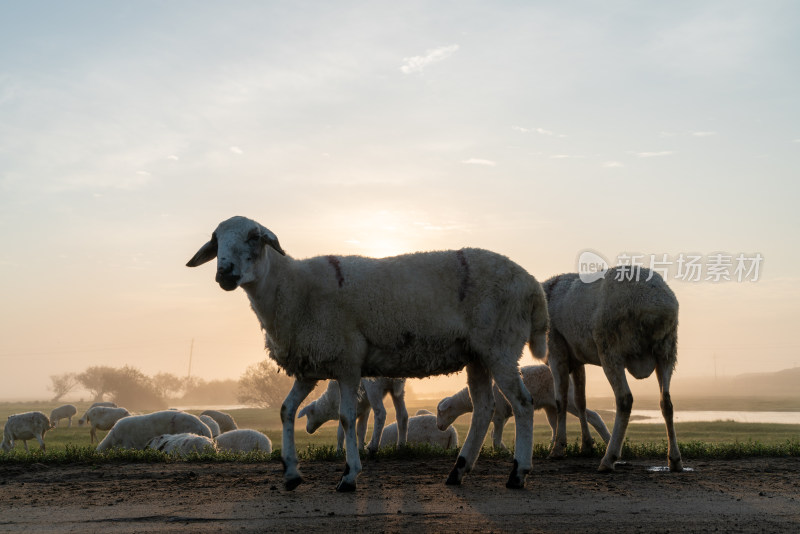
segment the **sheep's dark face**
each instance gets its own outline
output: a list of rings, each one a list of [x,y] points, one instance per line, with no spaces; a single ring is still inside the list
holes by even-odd
[[[217,271],[215,279],[224,290],[231,291],[242,285],[246,285],[258,279],[258,273],[264,269],[263,261],[267,259],[264,250],[265,245],[269,245],[281,254],[285,254],[279,245],[277,237],[267,229],[254,221],[241,217],[234,217],[221,223],[213,234],[211,240],[203,246],[186,265],[194,268],[217,257]]]

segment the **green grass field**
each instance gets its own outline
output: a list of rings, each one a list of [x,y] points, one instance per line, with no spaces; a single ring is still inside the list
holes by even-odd
[[[800,455],[800,425],[720,422],[676,423],[676,430],[684,457],[709,455],[716,456],[737,455]],[[66,421],[62,421],[59,427],[48,432],[45,438],[48,454],[44,456],[32,452],[31,458],[38,461],[61,457],[68,450],[69,456],[78,459],[84,456],[93,457],[88,427],[78,427],[77,420],[88,407],[89,403],[75,403],[78,410],[71,428],[66,428]],[[666,455],[666,436],[663,424],[639,424],[631,422],[627,432],[626,456]],[[312,435],[305,433],[305,420],[300,418],[297,422],[296,440],[298,449],[307,457],[324,458],[335,457],[336,423],[330,421]],[[281,448],[281,428],[278,409],[249,409],[229,410],[240,428],[252,428],[263,432],[272,440],[274,448]],[[539,457],[546,456],[551,436],[551,432],[543,412],[538,411],[534,419],[534,438],[535,454]],[[0,421],[5,421],[8,415],[36,410],[49,414],[58,403],[27,403],[0,403]],[[568,416],[569,453],[578,454],[580,433],[576,417]],[[466,436],[469,424],[469,414],[458,419],[455,425],[461,443]],[[435,402],[415,401],[408,404],[408,411],[412,415],[420,408],[435,410]],[[514,442],[514,426],[512,418],[504,428],[504,443],[511,448]],[[13,454],[0,455],[0,460],[24,460],[23,444],[19,441]],[[503,454],[491,451],[491,426],[485,444],[485,454]],[[603,418],[611,431],[613,416],[603,412]],[[134,456],[127,459],[153,460],[152,455]],[[602,441],[595,435],[598,448],[595,454],[599,455],[603,448]],[[394,414],[387,401],[388,421],[394,421]],[[32,451],[38,450],[38,443],[34,440],[28,443]],[[366,435],[369,441],[372,429],[371,424]],[[98,431],[99,438],[105,437],[106,432]],[[422,453],[432,452],[422,447]],[[440,454],[455,454],[455,450]],[[196,414],[200,411],[189,411]]]

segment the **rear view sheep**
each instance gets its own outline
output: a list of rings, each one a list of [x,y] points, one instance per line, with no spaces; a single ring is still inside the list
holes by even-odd
[[[116,408],[117,404],[113,402],[107,401],[103,401],[99,402],[94,402],[84,414],[78,421],[79,426],[85,425],[86,420],[86,416],[89,410],[96,407],[105,407]]]
[[[557,408],[554,390],[553,375],[546,365],[534,365],[520,368],[522,378],[533,399],[534,410],[544,409],[552,432],[551,441],[555,440],[557,428]],[[464,388],[456,394],[441,400],[437,407],[438,428],[444,429],[453,423],[457,417],[465,413],[472,412],[473,408],[468,389]],[[493,444],[496,449],[507,449],[502,439],[504,425],[511,416],[511,406],[496,386],[493,388],[495,403],[495,410],[492,418],[493,428]],[[601,417],[594,411],[586,410],[586,418],[606,443],[609,441],[610,435],[606,426]],[[567,411],[580,418],[574,396],[574,388],[570,382]],[[582,452],[592,451],[593,442],[587,427],[582,443]]]
[[[71,426],[72,418],[77,412],[77,408],[73,405],[67,404],[56,408],[52,411],[49,419],[53,428],[57,428],[59,420],[64,419],[68,419],[68,428],[72,427]]]
[[[227,413],[215,410],[205,410],[199,415],[204,416],[209,416],[218,424],[220,433],[223,433],[232,430],[237,429],[238,427],[233,417],[228,414]]]
[[[359,388],[356,412],[357,427],[356,432],[359,449],[364,447],[368,418],[371,409],[374,413],[374,427],[372,437],[367,449],[370,454],[374,454],[380,446],[386,417],[386,410],[382,400],[386,393],[390,394],[401,431],[399,435],[395,431],[395,444],[402,447],[407,441],[408,415],[405,403],[405,379],[382,378],[362,378]],[[298,413],[298,417],[307,417],[306,431],[311,434],[327,421],[339,419],[340,393],[338,382],[331,380],[325,392],[317,399],[311,402]],[[341,451],[344,440],[344,430],[340,422],[337,432],[337,451]]]
[[[172,434],[191,433],[211,438],[211,431],[197,416],[184,412],[172,410],[165,410],[148,414],[124,417],[117,422],[97,447],[97,451],[104,451],[113,448],[144,449],[150,440],[162,434]]]
[[[213,438],[220,434],[221,432],[219,425],[211,416],[207,415],[202,415],[202,413],[199,417],[200,420],[208,426],[211,431]]]
[[[437,418],[431,414],[420,414],[408,418],[408,434],[407,443],[412,444],[424,444],[449,449],[458,447],[458,434],[456,430],[453,426],[447,426],[444,430],[440,430],[437,424]],[[396,442],[398,430],[396,423],[392,423],[383,430],[382,447],[387,447]]]
[[[193,453],[216,452],[216,446],[213,440],[209,437],[188,433],[182,433],[178,434],[166,434],[157,436],[153,438],[147,443],[146,448],[158,450],[168,454],[179,456],[187,456]]]
[[[124,417],[127,417],[131,415],[128,410],[124,408],[100,406],[96,406],[90,408],[84,415],[82,419],[90,424],[90,443],[94,443],[97,439],[96,431],[99,429],[106,431],[111,429],[117,421]]]
[[[3,440],[0,444],[0,450],[7,452],[13,449],[16,440],[22,440],[26,453],[28,450],[27,440],[35,439],[39,442],[41,450],[45,450],[44,436],[51,427],[50,419],[43,413],[38,411],[33,411],[9,416],[4,428]]]
[[[262,433],[255,430],[247,429],[236,429],[221,434],[216,437],[216,442],[220,451],[237,452],[244,452],[261,451],[270,454],[272,451],[272,444],[270,439]]]
[[[660,405],[668,436],[668,462],[670,471],[682,471],[682,463],[673,422],[673,409],[669,388],[677,357],[678,300],[659,274],[644,268],[636,270],[629,266],[618,266],[605,273],[605,277],[591,283],[584,283],[576,273],[554,276],[543,284],[547,296],[551,323],[547,359],[554,376],[555,390],[559,406],[557,435],[550,457],[563,458],[566,445],[566,413],[569,373],[573,375],[577,408],[585,428],[585,364],[601,365],[616,396],[616,417],[609,445],[599,467],[599,471],[611,471],[620,455],[633,403],[633,398],[626,378],[625,369],[638,379],[644,379],[656,371],[661,397]]]
[[[512,404],[517,431],[513,466],[506,487],[523,488],[532,463],[532,402],[519,374],[518,362],[526,342],[540,358],[546,353],[547,305],[541,286],[532,275],[504,256],[486,250],[470,249],[417,253],[379,259],[354,256],[321,256],[299,261],[286,255],[274,233],[256,222],[239,216],[219,223],[211,238],[186,264],[193,268],[217,258],[216,280],[225,291],[243,288],[264,331],[269,356],[296,381],[282,406],[284,486],[291,491],[303,481],[298,466],[294,434],[296,410],[320,379],[337,379],[341,388],[340,417],[346,437],[346,468],[336,490],[354,492],[361,465],[356,437],[357,390],[362,376],[425,377],[467,369],[467,380],[475,408],[471,428],[446,483],[460,484],[465,473],[474,467],[493,412],[492,379]]]

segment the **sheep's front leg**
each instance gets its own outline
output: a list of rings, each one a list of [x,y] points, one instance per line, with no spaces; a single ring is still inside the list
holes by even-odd
[[[452,469],[446,481],[446,485],[460,485],[464,475],[472,469],[477,459],[489,425],[494,408],[494,402],[491,377],[487,369],[480,364],[472,361],[466,368],[470,396],[473,404],[473,415],[469,430],[455,465]]]
[[[516,367],[494,366],[493,375],[496,383],[510,404],[513,412],[516,426],[515,437],[514,464],[506,485],[507,488],[516,489],[524,488],[527,475],[532,470],[533,422],[533,403],[531,395],[524,383]]]
[[[384,392],[372,385],[365,388],[369,404],[373,412],[373,420],[374,426],[372,438],[367,448],[368,454],[373,455],[378,451],[386,418],[386,411],[382,397]]]
[[[553,442],[549,458],[554,459],[561,459],[565,458],[567,441],[566,432],[566,418],[568,402],[569,377],[567,363],[563,362],[556,358],[549,356],[549,363],[553,375],[554,385],[554,395],[556,403],[556,413],[557,411],[555,438]],[[553,354],[554,350],[548,353]]]
[[[628,385],[624,367],[620,364],[616,363],[617,359],[601,354],[601,361],[603,369],[615,394],[616,408],[615,421],[611,436],[605,455],[601,461],[598,471],[602,472],[613,471],[615,462],[620,458],[622,446],[628,424],[633,403],[633,397]]]
[[[345,436],[346,466],[341,479],[336,488],[340,492],[351,492],[356,490],[356,479],[362,468],[358,448],[355,425],[356,421],[357,395],[360,377],[354,379],[339,379],[341,397],[340,404],[340,423],[344,430]]]
[[[314,388],[317,380],[295,380],[295,383],[281,406],[280,414],[282,425],[282,449],[281,453],[284,472],[284,485],[287,490],[293,490],[303,482],[298,466],[294,433],[296,413],[300,404]]]
[[[656,365],[656,372],[658,380],[660,392],[660,405],[663,417],[665,421],[668,439],[668,463],[670,471],[677,472],[683,471],[682,461],[673,421],[673,406],[669,391],[672,369],[659,361]]]
[[[46,449],[44,440],[42,435],[37,435],[35,436],[40,445],[40,449],[43,451],[47,450]]]
[[[586,411],[586,403],[585,386],[586,378],[584,365],[577,365],[571,373],[571,384],[569,384],[571,390],[568,401],[572,406],[568,406],[568,411],[572,407],[580,421],[582,441],[581,452],[585,454],[593,452],[594,446],[594,441],[588,426]]]
[[[391,393],[393,403],[395,410],[398,432],[398,447],[402,447],[406,445],[407,441],[408,427],[408,413],[406,407],[404,396],[404,391],[398,392],[396,390]]]

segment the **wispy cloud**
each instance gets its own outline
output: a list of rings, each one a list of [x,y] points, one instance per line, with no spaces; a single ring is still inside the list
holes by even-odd
[[[707,137],[716,135],[716,132],[712,131],[696,131],[691,134],[692,136],[697,137]]]
[[[424,55],[419,56],[407,57],[403,59],[403,65],[399,68],[403,73],[408,74],[416,72],[422,72],[427,66],[444,60],[450,57],[459,49],[459,45],[455,44],[426,51]]]
[[[470,158],[462,161],[462,163],[471,165],[475,165],[492,166],[492,167],[496,166],[496,162],[491,160],[476,158]]]
[[[233,153],[235,154],[239,154],[240,155],[244,153],[242,149],[240,147],[236,146],[231,146],[229,150]]]
[[[659,151],[655,152],[639,152],[635,154],[641,158],[659,157],[672,155],[675,152],[671,151]]]
[[[624,164],[618,161],[606,161],[601,165],[605,168],[617,168],[624,167]]]
[[[540,127],[534,128],[528,128],[520,126],[514,126],[511,128],[524,134],[532,133],[536,133],[541,135],[557,137],[566,137],[566,135],[557,133]]]

